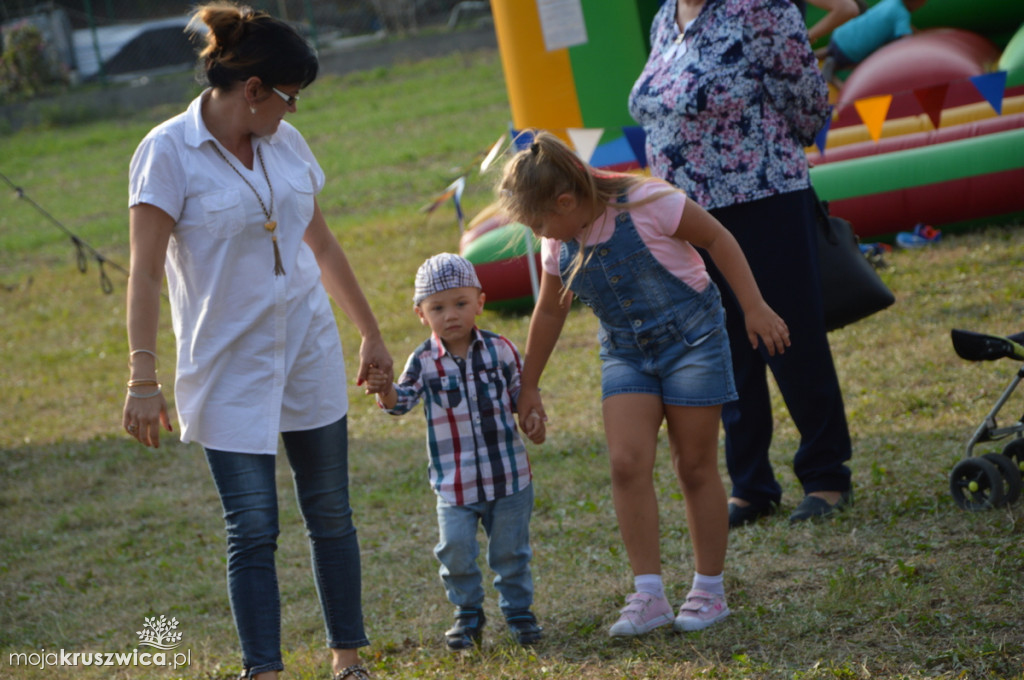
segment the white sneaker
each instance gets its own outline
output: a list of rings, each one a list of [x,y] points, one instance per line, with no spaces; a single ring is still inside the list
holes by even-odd
[[[674,621],[673,628],[679,632],[698,631],[724,619],[729,615],[730,611],[723,596],[710,593],[700,590],[691,590]]]
[[[611,627],[608,634],[612,637],[633,637],[647,633],[656,628],[671,623],[673,619],[673,610],[667,600],[647,593],[633,593],[626,598],[627,605],[622,609],[620,618]]]

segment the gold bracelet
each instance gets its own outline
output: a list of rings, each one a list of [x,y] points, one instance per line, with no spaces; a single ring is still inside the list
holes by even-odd
[[[132,379],[127,382],[127,387],[130,388],[142,385],[156,385],[160,384],[156,378],[151,379]]]
[[[133,398],[140,399],[146,399],[150,398],[155,397],[161,394],[162,389],[162,385],[157,384],[157,389],[150,393],[145,394],[141,394],[136,392],[131,389],[128,389],[128,396]]]

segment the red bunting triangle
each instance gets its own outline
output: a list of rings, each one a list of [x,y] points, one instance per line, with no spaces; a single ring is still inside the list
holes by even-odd
[[[938,129],[940,126],[941,114],[948,89],[948,83],[913,90],[914,95],[924,112],[930,119],[934,128]]]

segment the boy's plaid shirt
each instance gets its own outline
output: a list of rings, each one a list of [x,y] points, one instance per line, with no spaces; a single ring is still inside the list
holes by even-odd
[[[448,353],[436,334],[421,344],[410,356],[396,387],[398,401],[389,413],[396,415],[407,413],[422,399],[426,418],[430,481],[435,492],[447,503],[461,505],[498,499],[522,490],[532,481],[528,457],[513,416],[520,389],[521,357],[512,342],[498,334],[476,328],[465,360]]]

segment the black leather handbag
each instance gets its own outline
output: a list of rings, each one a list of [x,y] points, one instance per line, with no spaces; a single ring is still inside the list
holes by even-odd
[[[882,280],[872,264],[860,250],[858,238],[847,220],[829,214],[826,204],[819,200],[817,239],[826,329],[831,331],[853,323],[891,306],[895,301],[894,295]]]

